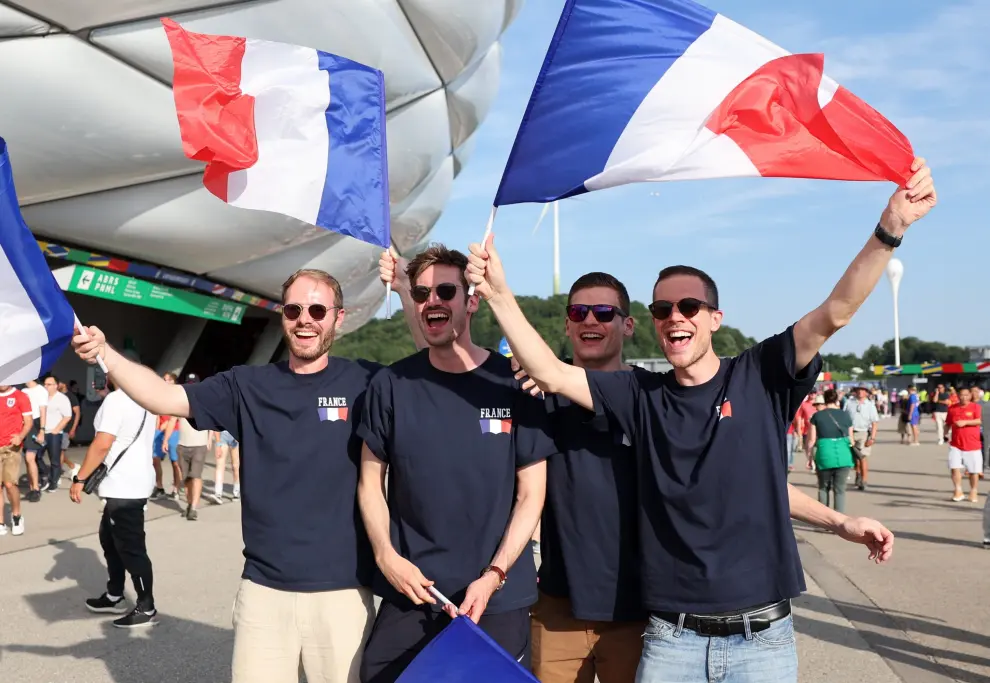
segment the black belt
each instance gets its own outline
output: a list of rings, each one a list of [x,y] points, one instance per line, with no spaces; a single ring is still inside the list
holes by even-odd
[[[750,632],[758,632],[768,629],[772,623],[788,616],[791,612],[790,600],[784,600],[774,604],[754,610],[729,615],[713,616],[685,614],[682,626],[700,635],[708,637],[724,637],[732,635],[742,635],[746,633],[744,617],[748,618]],[[659,618],[677,625],[681,617],[680,613],[656,611],[652,613]]]

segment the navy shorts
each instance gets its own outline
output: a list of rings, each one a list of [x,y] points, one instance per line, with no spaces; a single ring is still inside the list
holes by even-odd
[[[400,607],[383,600],[364,651],[360,672],[360,683],[393,683],[431,640],[436,637],[451,620],[445,613],[435,612],[428,606],[418,606]],[[531,631],[529,606],[503,613],[482,615],[479,625],[489,636],[527,669],[531,669]]]

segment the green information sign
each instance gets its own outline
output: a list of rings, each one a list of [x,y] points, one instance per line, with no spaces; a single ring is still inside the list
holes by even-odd
[[[76,265],[55,270],[56,279],[65,291],[186,315],[235,324],[241,324],[246,305],[210,297],[169,287],[119,274]]]

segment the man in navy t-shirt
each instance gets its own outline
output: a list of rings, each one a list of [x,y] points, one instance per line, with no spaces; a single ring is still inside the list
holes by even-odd
[[[537,599],[535,563],[529,543],[543,507],[546,479],[546,459],[555,449],[546,431],[546,414],[541,401],[520,390],[508,359],[471,343],[470,322],[479,298],[468,295],[464,272],[466,256],[435,244],[412,260],[407,270],[419,325],[430,348],[399,361],[378,373],[371,383],[358,433],[364,441],[358,499],[380,572],[374,589],[383,599],[363,657],[360,679],[365,683],[394,682],[414,658],[450,620],[452,608],[445,614],[428,589],[433,588],[458,605],[457,611],[479,624],[510,655],[528,667],[530,646],[529,608]]]
[[[92,363],[101,354],[114,381],[139,404],[156,414],[189,418],[199,430],[228,431],[241,445],[242,528],[245,562],[233,614],[234,628],[233,683],[296,683],[301,662],[309,680],[355,681],[374,610],[370,584],[375,563],[357,507],[356,494],[361,442],[356,436],[368,383],[380,365],[331,357],[329,353],[345,316],[340,284],[324,271],[306,269],[293,274],[282,287],[282,329],[289,352],[289,361],[260,366],[239,366],[195,384],[170,385],[151,370],[123,358],[108,345],[98,328],[88,328],[88,339],[80,334],[72,340],[80,356]],[[407,279],[392,283],[409,306]]]
[[[919,158],[907,187],[896,190],[870,239],[824,303],[788,329],[727,360],[716,357],[710,342],[722,319],[715,282],[702,271],[682,265],[660,271],[650,307],[661,348],[674,370],[663,374],[588,371],[561,362],[526,321],[507,286],[499,259],[492,245],[472,245],[468,277],[491,306],[518,361],[542,390],[561,395],[616,422],[631,435],[639,469],[640,531],[643,604],[651,612],[637,681],[710,681],[712,652],[718,653],[719,675],[737,681],[797,681],[797,658],[789,602],[806,587],[789,518],[785,432],[800,403],[815,382],[822,362],[818,351],[829,337],[846,325],[875,286],[908,226],[926,214],[936,201],[930,171]],[[891,534],[871,520],[852,520],[836,513],[830,521],[838,533],[869,546],[872,559],[883,562],[893,550]]]
[[[630,439],[614,419],[597,415],[559,395],[546,396],[551,429],[559,454],[547,462],[547,497],[542,518],[539,599],[532,611],[533,673],[544,683],[575,683],[597,679],[602,683],[626,683],[634,678],[640,655],[647,616],[642,607],[638,558],[636,468]],[[578,278],[569,291],[565,330],[573,348],[573,366],[604,371],[639,370],[622,364],[623,340],[633,335],[634,321],[629,315],[630,299],[625,286],[613,276],[595,271]]]

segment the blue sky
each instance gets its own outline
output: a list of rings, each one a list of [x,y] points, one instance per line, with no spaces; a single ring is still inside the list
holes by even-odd
[[[902,0],[893,12],[887,3],[836,0],[826,3],[792,3],[781,0],[710,0],[707,5],[793,52],[824,52],[828,74],[883,113],[910,138],[917,153],[928,158],[935,174],[940,203],[927,218],[910,229],[897,255],[906,267],[900,293],[901,334],[963,345],[990,345],[990,305],[985,298],[990,275],[985,197],[990,188],[990,86],[990,52],[984,30],[990,23],[990,2],[984,0],[925,2]],[[683,263],[706,269],[718,283],[726,322],[759,339],[779,331],[822,302],[870,234],[894,186],[888,183],[852,183],[779,179],[736,179],[632,185],[593,193],[561,202],[561,286],[564,291],[577,276],[592,270],[607,270],[624,281],[634,299],[648,301],[657,271],[668,264]],[[499,96],[478,132],[476,152],[456,181],[451,199],[430,238],[461,249],[480,238],[515,134],[564,0],[529,0],[503,38],[503,67]],[[549,219],[535,236],[530,235],[542,206],[533,204],[500,207],[494,232],[515,293],[545,296],[552,290],[552,243]],[[850,325],[827,343],[826,352],[859,352],[892,336],[892,293],[884,278]]]

